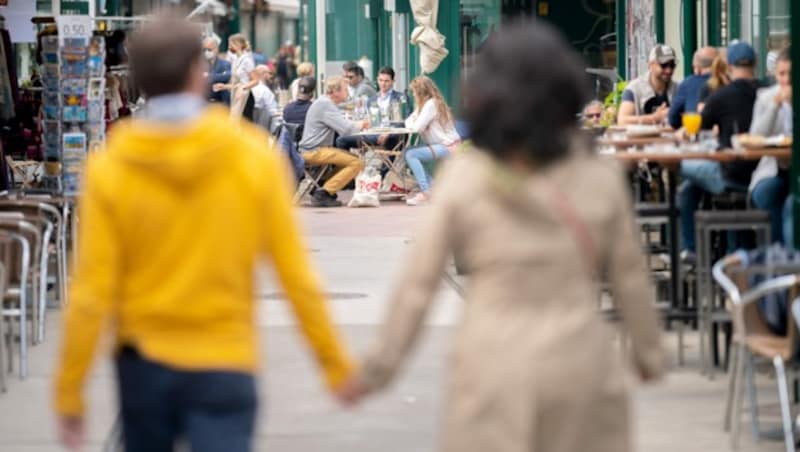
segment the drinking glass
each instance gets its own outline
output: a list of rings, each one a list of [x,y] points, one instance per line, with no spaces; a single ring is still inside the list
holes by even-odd
[[[699,133],[702,123],[702,116],[698,113],[693,112],[691,113],[684,113],[682,116],[682,124],[688,135],[689,135],[692,142],[695,142],[697,138],[697,134]]]

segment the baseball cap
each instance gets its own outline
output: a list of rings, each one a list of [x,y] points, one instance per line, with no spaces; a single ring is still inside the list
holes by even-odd
[[[316,79],[312,76],[305,76],[300,79],[298,83],[298,92],[301,94],[310,95],[315,91],[316,85]]]
[[[657,44],[650,52],[648,62],[657,62],[660,64],[676,61],[676,57],[675,52],[671,47],[661,44]]]
[[[753,48],[747,42],[738,41],[729,45],[727,49],[727,59],[729,64],[733,66],[754,66],[756,61],[756,54]]]

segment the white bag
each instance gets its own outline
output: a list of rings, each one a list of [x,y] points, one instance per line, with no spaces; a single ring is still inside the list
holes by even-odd
[[[381,186],[381,176],[373,167],[368,167],[356,177],[355,184],[355,191],[353,197],[348,203],[348,207],[380,207],[379,195]]]

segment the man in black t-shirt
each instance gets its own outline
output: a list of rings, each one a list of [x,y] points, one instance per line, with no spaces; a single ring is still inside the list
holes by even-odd
[[[284,122],[294,124],[304,124],[308,110],[313,102],[312,99],[316,84],[316,79],[310,76],[306,76],[299,80],[298,85],[298,91],[297,100],[291,102],[284,107],[283,112],[283,118]]]
[[[757,92],[759,85],[755,77],[756,53],[748,43],[737,42],[728,46],[727,57],[731,70],[732,82],[712,94],[707,100],[702,113],[702,128],[707,130],[717,127],[719,131],[720,148],[730,148],[733,134],[745,133],[749,130]],[[681,233],[684,248],[683,257],[688,258],[692,256],[695,250],[694,235],[694,213],[698,207],[704,192],[720,194],[726,191],[746,191],[753,171],[757,162],[740,162],[722,163],[706,160],[684,160],[681,165],[681,176],[683,180],[679,193],[679,201],[681,212]]]

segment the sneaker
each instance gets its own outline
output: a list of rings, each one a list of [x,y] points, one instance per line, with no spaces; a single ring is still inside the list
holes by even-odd
[[[420,192],[413,196],[414,197],[407,198],[406,203],[409,206],[416,206],[428,203],[429,198],[424,192]]]
[[[342,204],[335,195],[330,195],[327,191],[323,190],[317,190],[312,196],[312,206],[325,208],[330,207],[338,207],[342,206]]]

